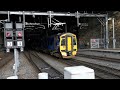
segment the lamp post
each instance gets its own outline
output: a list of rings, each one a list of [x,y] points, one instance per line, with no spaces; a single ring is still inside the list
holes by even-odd
[[[115,33],[115,19],[114,18],[110,18],[107,20],[112,20],[113,33],[113,49],[117,48],[116,47],[115,42],[116,44]]]
[[[115,43],[116,43],[115,34],[115,19],[113,17],[112,21],[113,27],[113,49],[115,49],[116,48]]]

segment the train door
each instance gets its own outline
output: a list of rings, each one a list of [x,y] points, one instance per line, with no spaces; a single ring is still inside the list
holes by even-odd
[[[72,51],[72,37],[71,36],[67,36],[66,38],[67,44],[66,46],[67,48],[68,53],[70,51]]]
[[[60,47],[61,51],[64,51],[65,53],[66,49],[66,40],[64,35],[61,39],[61,43]]]
[[[73,45],[72,40],[72,36],[66,36],[66,50],[67,56],[71,56],[72,55],[73,47],[72,48]]]

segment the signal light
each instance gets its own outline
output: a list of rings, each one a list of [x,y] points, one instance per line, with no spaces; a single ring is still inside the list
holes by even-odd
[[[6,34],[6,37],[10,37],[11,35],[8,31]]]
[[[96,40],[94,39],[92,39],[92,42],[96,42]]]
[[[22,37],[22,32],[18,32],[18,37]]]

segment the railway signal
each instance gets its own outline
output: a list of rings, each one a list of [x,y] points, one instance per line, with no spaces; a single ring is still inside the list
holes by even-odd
[[[10,49],[19,48],[20,48],[21,51],[23,51],[24,43],[24,32],[23,23],[17,23],[13,24],[12,22],[5,22],[4,25],[4,45],[6,48],[7,52],[10,52]],[[12,27],[15,25],[15,28]]]
[[[23,23],[16,23],[16,32],[15,30],[16,36],[15,34],[16,40],[16,46],[18,49],[19,47],[21,51],[23,51],[24,43],[24,32]]]
[[[11,48],[12,50],[13,46],[13,24],[11,22],[7,22],[5,23],[4,24],[4,46],[6,47],[6,51],[9,52]]]

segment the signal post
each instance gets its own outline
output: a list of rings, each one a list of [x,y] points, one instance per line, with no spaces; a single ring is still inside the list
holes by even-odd
[[[6,22],[4,24],[4,45],[6,48],[6,52],[10,52],[11,49],[14,49],[14,58],[15,64],[13,66],[15,76],[17,76],[17,73],[18,69],[17,69],[19,66],[19,51],[21,51],[21,52],[25,50],[23,49],[25,45],[24,44],[24,32],[23,23],[18,22],[20,23],[18,23]]]
[[[6,52],[10,52],[10,48],[11,50],[13,47],[13,40],[14,42],[13,33],[13,24],[10,22],[8,22],[4,24],[4,45],[6,48]]]

